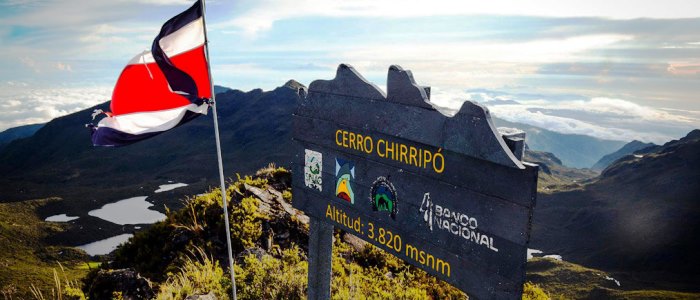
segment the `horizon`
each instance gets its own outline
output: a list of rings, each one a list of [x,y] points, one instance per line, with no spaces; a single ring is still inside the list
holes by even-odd
[[[601,1],[548,2],[536,7],[502,1],[464,6],[440,0],[429,5],[417,1],[385,2],[302,1],[291,4],[280,1],[247,1],[237,2],[209,1],[207,14],[213,80],[218,85],[245,91],[257,88],[270,90],[292,79],[308,86],[312,80],[333,78],[338,63],[349,63],[370,81],[381,87],[386,86],[386,70],[394,63],[412,71],[418,84],[433,87],[432,100],[438,105],[456,108],[466,99],[485,104],[496,117],[564,133],[588,135],[604,139],[661,143],[681,137],[700,126],[700,103],[694,93],[700,76],[700,33],[693,29],[700,27],[700,14],[691,1],[671,1],[662,5],[624,1],[612,4]],[[0,131],[13,127],[44,122],[107,101],[117,77],[128,60],[149,46],[163,22],[189,6],[193,1],[165,0],[136,0],[113,2],[8,0],[0,2],[0,42],[0,105],[4,113],[0,120]]]

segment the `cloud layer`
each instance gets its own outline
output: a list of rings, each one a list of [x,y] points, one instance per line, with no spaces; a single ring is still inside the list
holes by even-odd
[[[590,98],[574,95],[553,95],[521,94],[480,89],[482,90],[452,91],[435,91],[432,101],[439,105],[457,111],[465,99],[477,102],[488,107],[493,116],[513,122],[528,124],[562,133],[573,134],[582,134],[597,137],[602,139],[626,141],[637,140],[659,144],[681,137],[694,128],[700,128],[700,112],[692,112],[681,110],[658,109],[637,104],[628,100],[599,97]]]
[[[58,117],[66,115],[109,100],[111,92],[111,87],[71,88],[43,88],[37,89],[32,87],[25,83],[19,82],[5,82],[0,84],[0,109],[2,112],[2,118],[0,118],[0,131],[13,127],[29,124],[44,123]],[[88,123],[92,120],[84,120]]]
[[[385,85],[387,68],[395,63],[411,70],[420,84],[433,86],[435,91],[471,89],[460,98],[512,96],[520,104],[491,105],[494,114],[564,132],[581,133],[607,138],[659,141],[678,136],[683,129],[698,127],[700,64],[700,13],[694,0],[668,0],[662,6],[630,0],[614,1],[560,1],[546,0],[535,5],[527,2],[497,0],[465,3],[445,0],[426,1],[264,0],[222,1],[210,0],[207,11],[213,78],[216,83],[244,90],[256,88],[271,89],[293,78],[308,85],[312,80],[333,77],[338,63],[351,63],[366,77],[379,85]],[[0,116],[0,128],[38,122],[104,101],[125,63],[135,54],[148,48],[163,22],[185,8],[191,0],[125,0],[103,1],[71,0],[11,0],[0,3],[0,106],[7,113]],[[482,96],[475,88],[486,89]]]

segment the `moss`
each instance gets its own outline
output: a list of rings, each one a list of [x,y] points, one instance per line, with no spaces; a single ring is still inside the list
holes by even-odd
[[[59,282],[72,282],[82,277],[89,271],[81,267],[90,259],[84,252],[69,247],[51,246],[44,243],[44,238],[49,234],[63,231],[70,225],[61,223],[45,222],[37,216],[36,210],[44,205],[61,200],[57,198],[33,200],[9,203],[0,203],[0,294],[8,299],[13,298],[29,298],[33,297],[31,289],[37,291],[48,297],[52,290],[56,290],[56,276],[60,275]],[[58,269],[62,269],[60,273],[56,273]]]
[[[522,299],[525,300],[546,300],[550,299],[550,296],[541,288],[537,285],[533,284],[530,282],[526,282],[523,287],[523,292]]]
[[[262,227],[261,220],[265,217],[258,212],[259,199],[253,197],[245,197],[240,203],[240,204],[233,207],[230,217],[230,221],[232,240],[232,244],[236,250],[241,251],[244,249],[254,247],[256,242],[260,237],[262,233]]]

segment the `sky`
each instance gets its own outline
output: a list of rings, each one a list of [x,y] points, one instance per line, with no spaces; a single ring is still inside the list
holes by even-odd
[[[397,64],[412,71],[419,84],[432,87],[431,102],[457,110],[465,99],[486,105],[494,116],[566,133],[585,134],[605,139],[662,143],[680,137],[700,124],[700,4],[693,0],[641,1],[622,0],[618,1],[544,1],[346,0],[270,0],[236,1],[210,0],[206,3],[212,74],[215,84],[243,90],[259,88],[270,90],[294,79],[308,86],[313,80],[332,78],[339,63],[348,63],[381,88],[386,85],[386,73],[390,65]],[[113,0],[109,1],[61,0],[0,0],[0,130],[21,125],[44,122],[109,100],[114,83],[125,64],[135,55],[148,49],[163,22],[191,5],[192,0]]]

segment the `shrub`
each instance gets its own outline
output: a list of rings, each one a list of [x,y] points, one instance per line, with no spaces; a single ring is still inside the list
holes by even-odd
[[[183,299],[190,295],[197,294],[204,294],[213,293],[219,299],[229,299],[227,286],[230,286],[230,280],[225,276],[223,271],[218,262],[209,256],[205,254],[201,248],[196,248],[196,251],[186,258],[184,263],[177,274],[170,274],[169,278],[160,286],[160,290],[156,298],[159,300],[178,300]]]
[[[530,282],[526,282],[523,287],[524,288],[522,298],[524,300],[546,300],[550,299],[549,295],[537,285],[534,284]]]

